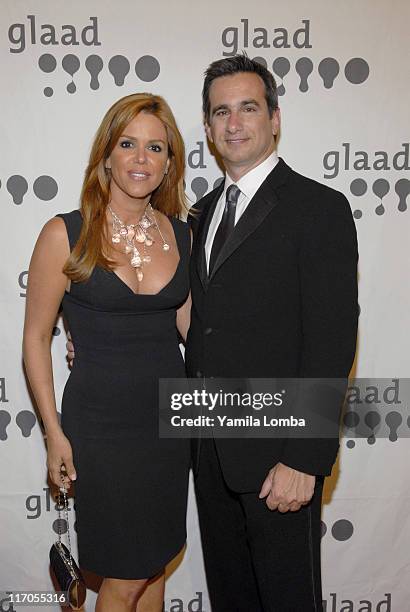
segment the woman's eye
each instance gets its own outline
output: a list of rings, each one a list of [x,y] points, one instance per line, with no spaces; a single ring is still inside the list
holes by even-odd
[[[159,145],[154,144],[153,146],[152,144],[150,148],[154,151],[156,152],[160,152],[162,151],[162,147]]]
[[[121,141],[120,143],[120,147],[123,148],[128,148],[132,146],[132,143],[129,141]]]

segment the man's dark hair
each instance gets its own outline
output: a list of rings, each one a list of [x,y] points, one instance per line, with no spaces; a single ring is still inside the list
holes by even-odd
[[[217,60],[210,64],[205,73],[205,77],[202,94],[204,118],[209,123],[210,115],[210,107],[209,92],[211,84],[214,80],[220,77],[232,75],[239,73],[253,73],[258,75],[263,81],[265,88],[265,96],[270,118],[278,106],[277,86],[273,75],[263,65],[244,54],[236,54],[238,55]]]

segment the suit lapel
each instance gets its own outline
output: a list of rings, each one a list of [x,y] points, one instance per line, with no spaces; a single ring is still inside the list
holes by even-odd
[[[196,263],[200,279],[205,291],[208,283],[208,275],[206,263],[205,247],[206,239],[211,221],[218,201],[224,189],[224,181],[222,181],[221,185],[216,189],[210,202],[211,203],[205,205],[203,213],[201,215],[196,240],[197,245],[196,248]]]
[[[222,248],[216,261],[210,279],[214,276],[217,271],[239,246],[256,230],[266,217],[276,206],[279,200],[278,196],[275,189],[285,182],[290,169],[282,159],[279,159],[278,163],[259,188],[236,225],[232,233],[227,241]],[[216,204],[216,202],[211,212],[212,214]],[[211,216],[211,213],[208,223],[208,228]]]

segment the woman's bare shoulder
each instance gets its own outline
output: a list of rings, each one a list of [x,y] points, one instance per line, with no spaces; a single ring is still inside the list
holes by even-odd
[[[44,248],[49,249],[49,256],[60,255],[66,258],[69,256],[70,249],[66,226],[64,220],[60,217],[54,217],[47,221],[41,230],[36,245],[36,250]]]

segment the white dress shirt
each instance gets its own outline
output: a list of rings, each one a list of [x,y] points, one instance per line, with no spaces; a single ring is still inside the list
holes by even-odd
[[[248,172],[239,180],[235,182],[228,174],[226,174],[224,188],[216,206],[212,219],[210,223],[206,240],[205,247],[207,270],[209,270],[209,263],[212,246],[216,232],[221,220],[225,206],[226,196],[226,192],[229,186],[233,184],[237,185],[241,192],[236,206],[235,217],[235,226],[259,188],[278,162],[278,156],[276,151],[275,151],[260,164]]]

